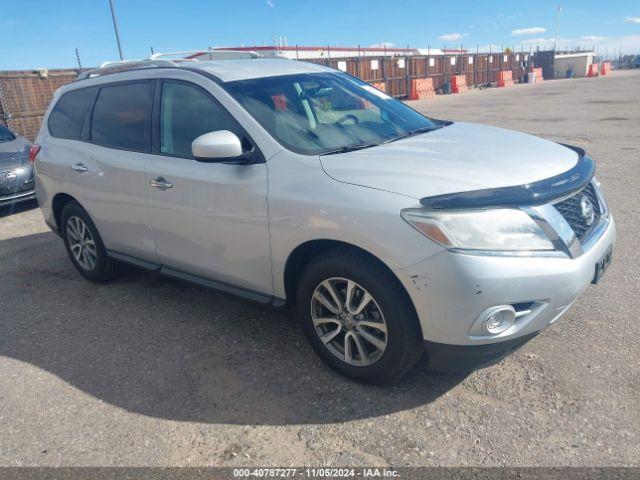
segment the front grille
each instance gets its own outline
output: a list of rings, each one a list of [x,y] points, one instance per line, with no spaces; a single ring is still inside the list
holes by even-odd
[[[7,196],[34,189],[34,179],[32,170],[28,169],[23,173],[17,176],[16,180],[7,180],[6,177],[7,173],[11,172],[10,170],[4,171],[0,171],[0,196]]]
[[[587,235],[599,222],[602,213],[593,182],[589,184],[576,194],[565,200],[554,205],[557,210],[564,218],[573,230],[579,240],[584,239]],[[585,198],[592,204],[594,211],[594,219],[590,224],[587,217],[584,216],[582,206],[583,198]]]

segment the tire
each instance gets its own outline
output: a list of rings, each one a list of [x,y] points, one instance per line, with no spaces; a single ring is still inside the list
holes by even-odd
[[[64,208],[61,215],[60,230],[69,258],[81,275],[92,282],[105,283],[117,277],[119,270],[117,262],[108,256],[105,248],[97,229],[86,211],[76,201],[70,201]],[[84,244],[78,249],[78,238],[83,235],[84,230]],[[85,253],[78,256],[78,250]],[[83,224],[86,230],[81,229]]]
[[[320,357],[329,365],[343,375],[355,380],[370,384],[383,384],[396,382],[413,368],[421,358],[424,352],[421,330],[412,302],[398,279],[381,264],[358,251],[346,249],[339,249],[330,251],[312,260],[305,268],[300,277],[296,298],[296,311],[309,342]],[[337,315],[327,308],[326,300],[332,298],[329,306],[336,310],[336,298],[331,295],[325,282],[330,285],[343,307],[342,313]],[[350,308],[345,307],[348,290],[352,290]],[[361,303],[367,303],[359,315],[354,315]],[[369,293],[371,300],[364,296]]]

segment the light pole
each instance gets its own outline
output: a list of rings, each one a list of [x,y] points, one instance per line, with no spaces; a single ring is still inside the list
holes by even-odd
[[[120,60],[123,61],[124,59],[120,41],[118,25],[112,0],[109,0],[109,3],[113,22],[114,28],[119,54]]]
[[[554,53],[557,49],[558,32],[559,18],[560,14],[562,10],[562,6],[558,6],[556,11],[555,26],[554,48]]]

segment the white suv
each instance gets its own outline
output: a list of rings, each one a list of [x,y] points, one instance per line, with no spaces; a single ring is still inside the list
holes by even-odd
[[[371,384],[397,380],[417,362],[425,349],[432,367],[459,370],[494,361],[558,319],[590,283],[596,283],[610,262],[615,226],[594,177],[594,162],[582,150],[499,128],[429,119],[356,78],[322,66],[282,59],[235,59],[206,61],[142,61],[98,69],[57,91],[37,138],[36,191],[47,224],[63,238],[72,263],[87,279],[101,283],[113,278],[121,261],[269,304],[291,306],[313,347],[326,362],[345,375]]]

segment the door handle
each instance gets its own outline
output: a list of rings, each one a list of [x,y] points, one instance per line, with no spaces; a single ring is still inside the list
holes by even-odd
[[[71,165],[71,168],[75,171],[80,172],[84,172],[88,171],[88,167],[82,163],[80,163],[82,162]]]
[[[173,188],[173,184],[167,181],[164,177],[160,176],[158,177],[149,181],[149,182],[152,187],[157,188],[163,190],[171,188]]]

